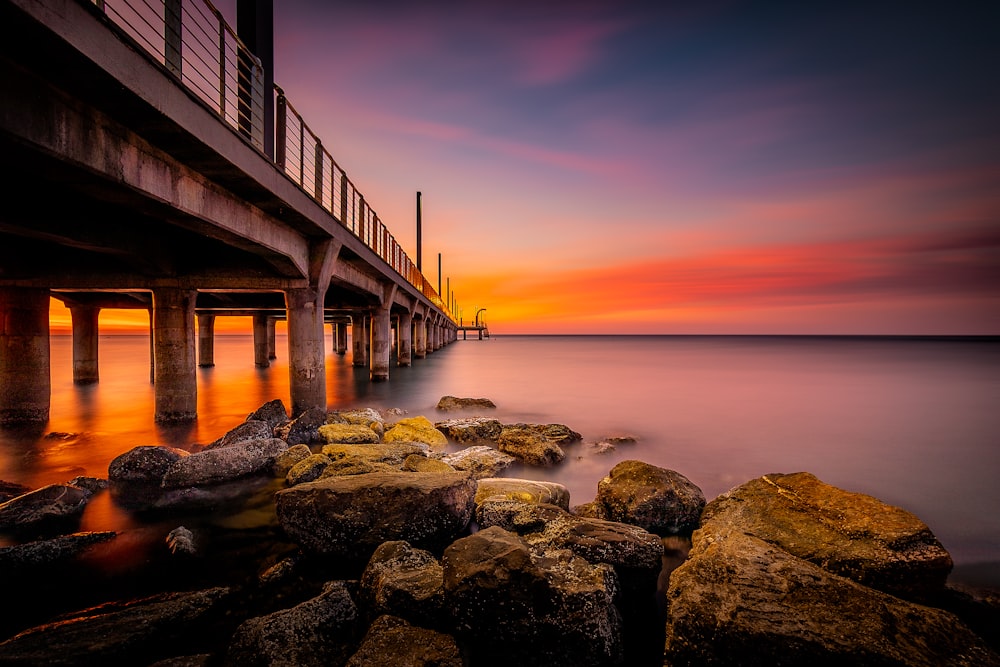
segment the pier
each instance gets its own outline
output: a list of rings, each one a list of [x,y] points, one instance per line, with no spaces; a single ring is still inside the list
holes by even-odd
[[[292,415],[326,406],[325,354],[346,354],[348,327],[353,341],[353,364],[367,366],[372,381],[389,380],[393,347],[397,365],[407,366],[457,339],[459,328],[448,304],[420,271],[420,239],[415,262],[404,252],[380,217],[273,80],[272,0],[238,0],[236,31],[207,0],[121,0],[0,0],[0,149],[9,168],[3,180],[0,217],[0,423],[43,422],[49,418],[49,302],[54,297],[67,305],[72,315],[74,382],[99,382],[98,317],[102,308],[134,308],[149,311],[156,421],[196,418],[198,366],[213,366],[213,334],[216,317],[252,317],[255,365],[266,367],[275,356],[275,321],[286,320]],[[333,328],[333,349],[326,350],[324,329]]]

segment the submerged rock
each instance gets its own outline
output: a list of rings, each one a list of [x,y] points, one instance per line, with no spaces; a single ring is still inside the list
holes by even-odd
[[[444,396],[438,402],[436,409],[442,411],[449,411],[471,409],[491,409],[496,408],[494,402],[486,398],[470,398],[464,397]]]
[[[14,497],[25,494],[32,490],[30,487],[15,483],[2,480],[0,480],[0,503],[4,502]]]
[[[0,548],[0,572],[7,574],[29,567],[44,566],[73,559],[94,545],[112,540],[118,535],[113,531],[82,532]]]
[[[66,484],[52,484],[16,497],[0,504],[0,529],[20,529],[35,528],[75,520],[81,515],[92,494],[89,490],[79,487]]]
[[[701,490],[680,473],[639,461],[629,460],[618,464],[599,482],[595,502],[603,507],[604,517],[610,520],[637,525],[657,534],[672,534],[688,532],[697,527],[701,512],[705,505],[705,497]]]
[[[279,491],[275,495],[277,516],[283,530],[305,550],[321,554],[341,556],[351,560],[367,561],[375,549],[385,541],[405,540],[420,548],[441,549],[464,531],[472,517],[475,482],[467,473],[391,472],[325,478]]]

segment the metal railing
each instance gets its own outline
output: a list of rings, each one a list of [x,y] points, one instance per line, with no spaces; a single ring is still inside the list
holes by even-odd
[[[209,0],[84,0],[92,3],[226,123],[235,129],[261,153],[265,152],[264,74],[261,62],[242,42]],[[404,251],[372,208],[279,88],[275,86],[270,102],[275,105],[274,163],[301,189],[363,242],[394,270],[454,321],[449,307]]]

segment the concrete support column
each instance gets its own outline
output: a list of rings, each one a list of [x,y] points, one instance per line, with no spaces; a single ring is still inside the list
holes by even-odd
[[[390,309],[388,305],[376,308],[371,319],[371,344],[370,381],[384,381],[389,379],[389,371],[392,342],[392,335]]]
[[[252,316],[252,321],[254,356],[254,363],[256,367],[261,368],[269,367],[270,363],[269,358],[269,343],[267,327],[268,317],[266,314],[256,314]]]
[[[197,415],[197,392],[195,342],[195,313],[196,291],[174,288],[155,288],[153,292],[154,401],[155,401],[155,421],[178,421],[195,419]]]
[[[347,323],[342,322],[337,325],[337,335],[335,348],[335,352],[339,355],[345,355],[347,350]]]
[[[268,358],[269,360],[273,360],[277,358],[276,351],[276,321],[274,317],[268,317],[266,327],[267,332]]]
[[[0,423],[46,422],[49,417],[51,388],[49,334],[49,293],[48,289],[4,287],[0,289]]]
[[[411,345],[412,319],[411,315],[407,312],[399,315],[397,327],[397,365],[403,367],[410,366],[412,362]]]
[[[215,365],[214,360],[214,333],[215,315],[207,314],[197,315],[198,335],[198,365],[201,367],[212,367]]]
[[[353,365],[359,367],[368,366],[368,345],[367,314],[359,313],[352,316]]]
[[[421,359],[426,357],[427,337],[427,327],[425,318],[415,321],[413,329],[413,341],[414,355]]]
[[[79,384],[86,384],[99,381],[98,323],[100,308],[93,306],[79,306],[69,306],[71,315],[73,343],[73,382]]]
[[[326,409],[326,386],[323,320],[323,295],[315,288],[288,289],[285,293],[287,315],[290,388],[292,416],[297,416],[306,410],[314,408]]]

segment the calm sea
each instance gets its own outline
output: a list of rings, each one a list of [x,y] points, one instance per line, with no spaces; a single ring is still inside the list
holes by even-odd
[[[870,494],[911,511],[925,521],[954,556],[957,579],[1000,586],[1000,345],[997,339],[762,337],[495,336],[487,341],[460,341],[404,368],[392,367],[389,383],[370,384],[365,370],[352,367],[351,356],[327,356],[329,409],[359,407],[398,408],[439,421],[434,405],[442,395],[491,398],[498,406],[494,416],[506,422],[565,423],[582,434],[585,442],[568,447],[566,462],[551,469],[518,467],[511,475],[558,481],[569,487],[574,505],[594,499],[598,480],[620,460],[634,458],[679,471],[700,486],[709,499],[747,480],[771,472],[808,471],[841,488]],[[162,429],[153,424],[153,390],[149,380],[149,341],[147,336],[101,336],[99,384],[78,387],[72,383],[70,337],[52,337],[52,409],[45,437],[0,431],[0,479],[33,486],[64,481],[77,475],[106,476],[109,461],[135,445],[208,443],[242,421],[251,410],[276,397],[289,404],[286,343],[279,335],[277,360],[267,369],[254,368],[251,337],[218,335],[214,368],[198,369],[199,419],[189,427]],[[137,522],[107,500],[88,508],[84,528],[127,530]],[[628,435],[638,440],[608,453],[593,445],[604,437]]]

